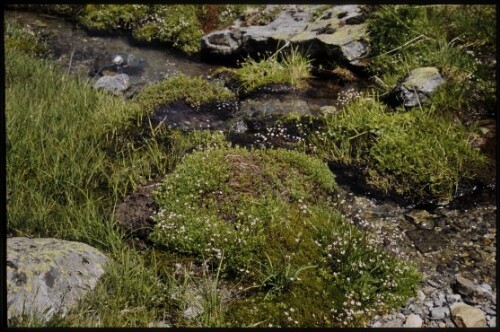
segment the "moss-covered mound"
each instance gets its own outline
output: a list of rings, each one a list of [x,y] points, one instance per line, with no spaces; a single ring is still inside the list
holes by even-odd
[[[129,30],[137,40],[149,42],[153,41],[168,44],[181,51],[188,54],[198,53],[200,49],[200,39],[205,31],[232,22],[242,11],[245,6],[237,5],[136,5],[86,5],[79,16],[79,21],[85,26],[90,29],[105,31],[120,29]]]
[[[403,304],[413,292],[420,277],[414,268],[373,245],[368,235],[363,233],[342,218],[331,199],[336,187],[333,175],[322,161],[297,152],[282,150],[251,150],[223,148],[201,151],[188,155],[155,193],[154,197],[160,208],[153,233],[149,237],[164,249],[195,257],[200,262],[208,262],[220,267],[223,278],[239,285],[241,294],[228,304],[224,320],[230,326],[247,326],[257,323],[276,326],[360,326],[376,313],[382,312],[389,307]]]
[[[154,112],[159,106],[168,105],[180,101],[184,101],[191,107],[196,109],[205,104],[219,104],[221,103],[235,101],[236,97],[234,93],[220,85],[211,83],[201,77],[191,77],[180,75],[147,86],[135,99],[136,104],[140,107],[147,113]]]
[[[395,194],[416,203],[428,202],[434,200],[451,200],[458,186],[474,179],[485,164],[486,157],[469,143],[470,130],[459,124],[455,123],[451,117],[437,112],[434,107],[406,112],[403,108],[393,112],[374,98],[358,98],[340,112],[324,118],[324,122],[319,124],[321,129],[309,136],[309,141],[321,156],[329,160],[349,165],[360,165],[366,168],[367,183],[382,192]]]

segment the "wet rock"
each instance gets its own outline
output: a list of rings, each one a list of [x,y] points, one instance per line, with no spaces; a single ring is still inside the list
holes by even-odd
[[[104,269],[108,261],[107,257],[96,249],[86,244],[82,243],[49,238],[41,238],[31,239],[23,237],[7,238],[7,304],[8,318],[19,316],[23,314],[31,314],[38,315],[43,320],[49,320],[54,314],[59,313],[64,316],[86,294],[94,289],[99,279],[104,273]]]
[[[405,216],[406,218],[421,229],[425,229],[429,230],[433,229],[435,225],[433,219],[436,217],[428,212],[429,211],[423,210],[414,210],[410,212],[408,212]]]
[[[419,315],[414,314],[410,314],[406,319],[404,326],[404,327],[413,328],[418,328],[422,327],[423,320],[422,319]]]
[[[169,128],[176,128],[186,130],[207,130],[211,129],[216,130],[227,130],[230,125],[227,121],[232,115],[232,111],[236,108],[235,103],[231,101],[220,103],[203,105],[198,108],[193,108],[184,101],[179,101],[167,105],[163,105],[158,108],[144,124],[148,125],[149,120],[154,127],[163,125]]]
[[[304,5],[291,5],[285,7],[271,22],[265,25],[258,25],[254,24],[247,25],[239,21],[235,22],[230,28],[211,32],[203,36],[201,42],[201,56],[216,58],[222,56],[239,56],[245,54],[254,54],[267,52],[273,52],[286,43],[295,46],[300,46],[310,51],[312,58],[328,57],[357,66],[366,66],[365,59],[369,51],[369,46],[367,40],[367,27],[364,21],[364,16],[359,6],[355,5],[333,6],[322,13],[317,19],[313,19],[313,12],[319,7]]]
[[[479,309],[473,307],[464,303],[457,303],[450,306],[451,315],[452,319],[457,326],[458,327],[486,327],[486,321],[484,313]]]
[[[428,253],[439,250],[447,245],[449,240],[438,232],[431,230],[420,229],[418,230],[412,230],[405,233],[413,242],[416,248],[422,253]]]
[[[423,67],[412,70],[409,75],[394,89],[391,95],[392,99],[390,101],[394,104],[402,103],[406,107],[413,107],[418,105],[424,103],[427,99],[440,85],[444,83],[444,80],[441,76],[437,68],[431,67]]]
[[[120,74],[116,75],[101,76],[95,83],[93,88],[99,89],[103,89],[111,92],[115,94],[115,95],[119,95],[126,91],[130,86],[130,77],[126,74]]]
[[[474,284],[472,281],[464,277],[460,274],[457,274],[455,282],[454,287],[457,292],[462,295],[464,301],[471,304],[475,304],[485,300],[491,300],[493,297],[491,286],[487,285],[488,284],[478,285]]]
[[[125,64],[125,60],[121,55],[117,55],[113,58],[112,63],[119,66]]]

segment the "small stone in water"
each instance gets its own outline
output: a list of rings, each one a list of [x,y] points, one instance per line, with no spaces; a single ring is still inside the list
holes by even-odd
[[[122,56],[118,55],[112,60],[113,64],[120,65],[122,65],[124,62],[124,60]]]

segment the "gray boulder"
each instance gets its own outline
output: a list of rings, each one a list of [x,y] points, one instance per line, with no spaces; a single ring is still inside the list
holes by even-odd
[[[126,74],[120,74],[116,75],[101,76],[94,84],[94,88],[107,90],[115,94],[115,95],[119,95],[125,91],[130,87],[130,77]]]
[[[485,301],[492,300],[494,296],[491,288],[488,284],[484,284],[478,285],[472,281],[464,277],[460,274],[457,274],[455,280],[454,287],[457,292],[462,295],[464,301],[470,304],[474,304],[479,303]]]
[[[84,243],[66,241],[57,239],[47,238],[31,239],[24,237],[7,238],[7,304],[8,318],[24,315],[35,315],[44,320],[50,319],[56,312],[64,316],[71,307],[75,306],[83,296],[94,289],[99,278],[103,275],[105,267],[108,261],[107,257],[96,249]]]
[[[392,95],[393,103],[398,104],[402,104],[406,107],[414,107],[424,103],[439,86],[445,82],[445,81],[440,74],[437,68],[433,67],[420,67],[422,68],[417,68],[411,71],[407,77],[394,89]]]
[[[310,52],[311,58],[327,58],[342,63],[346,62],[355,66],[362,67],[368,64],[365,60],[369,50],[367,39],[367,27],[365,23],[363,13],[358,5],[337,5],[323,11],[319,17],[314,18],[314,12],[320,6],[314,5],[295,5],[286,7],[267,25],[252,25],[244,26],[239,20],[227,29],[214,31],[203,36],[201,42],[201,55],[214,57],[227,56],[235,56],[262,53],[267,51],[274,52],[281,46],[287,43],[292,46],[299,46]]]

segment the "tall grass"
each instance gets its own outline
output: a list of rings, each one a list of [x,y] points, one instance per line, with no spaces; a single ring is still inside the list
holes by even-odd
[[[173,277],[167,266],[155,257],[155,253],[137,251],[126,244],[123,232],[114,223],[114,205],[139,185],[171,170],[186,153],[194,148],[212,144],[224,144],[221,133],[199,132],[188,134],[144,127],[139,120],[143,114],[137,105],[94,89],[83,79],[67,75],[50,61],[35,59],[26,54],[27,50],[14,45],[6,48],[6,122],[8,233],[12,236],[47,237],[84,242],[100,249],[111,259],[105,275],[96,288],[79,306],[63,318],[56,316],[47,323],[35,317],[23,317],[10,320],[9,326],[47,327],[52,326],[122,327],[145,327],[152,321],[172,318],[180,304],[175,301],[170,305],[170,294],[183,281]],[[137,138],[137,132],[146,133],[145,137]]]
[[[295,88],[299,88],[304,87],[305,79],[310,77],[310,71],[311,67],[310,60],[297,49],[292,47],[287,51],[283,51],[279,50],[270,56],[260,60],[256,60],[249,57],[245,61],[242,66],[234,71],[240,84],[240,90],[244,93],[249,93],[263,86],[274,84],[287,84]]]
[[[369,23],[373,60],[371,68],[374,74],[379,76],[383,83],[379,88],[383,94],[388,93],[411,70],[417,67],[434,66],[438,68],[447,80],[446,84],[441,88],[433,99],[436,106],[442,111],[467,114],[472,109],[483,109],[494,115],[496,107],[495,97],[496,39],[496,24],[495,7],[491,5],[448,5],[430,6],[388,5],[381,7],[370,16]]]
[[[43,323],[35,319],[11,321],[11,324],[26,326],[56,325],[117,326],[131,326],[144,325],[156,314],[155,310],[145,310],[152,296],[161,292],[156,279],[157,269],[145,263],[148,259],[124,245],[123,233],[114,225],[113,210],[114,204],[137,184],[152,176],[153,171],[165,168],[160,145],[151,143],[131,153],[125,149],[115,152],[112,159],[107,151],[118,139],[120,130],[129,125],[129,118],[136,112],[122,100],[92,89],[86,81],[64,75],[61,70],[48,62],[31,58],[16,49],[7,48],[5,53],[6,65],[6,79],[7,185],[8,233],[14,236],[49,237],[85,242],[102,250],[112,259],[105,278],[87,303],[78,313],[64,320],[53,319],[51,323]],[[133,308],[129,313],[118,314],[127,308]]]

